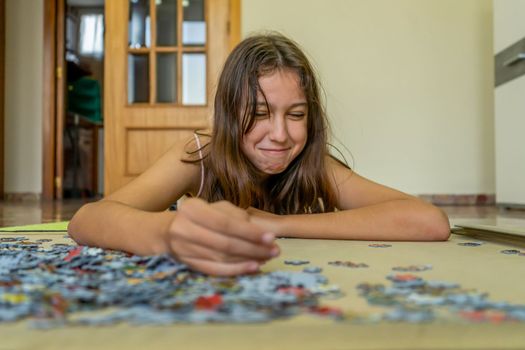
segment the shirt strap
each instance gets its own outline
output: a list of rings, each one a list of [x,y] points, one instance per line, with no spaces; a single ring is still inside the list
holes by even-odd
[[[200,140],[197,134],[195,133],[193,133],[198,149],[199,156],[200,158],[201,174],[201,178],[199,190],[196,197],[200,197],[202,193],[204,185],[204,169],[202,148],[201,145]]]

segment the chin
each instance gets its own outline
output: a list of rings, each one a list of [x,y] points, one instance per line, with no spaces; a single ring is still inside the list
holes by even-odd
[[[281,167],[276,169],[274,168],[270,169],[266,168],[267,169],[262,170],[262,172],[268,175],[276,175],[281,173],[285,171],[287,167],[287,166],[285,167]]]
[[[264,174],[269,175],[276,175],[281,173],[285,170],[273,170],[271,171],[263,171]]]

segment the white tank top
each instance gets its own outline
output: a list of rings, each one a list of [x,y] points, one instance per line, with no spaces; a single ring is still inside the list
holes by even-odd
[[[200,186],[198,192],[196,196],[197,198],[201,196],[203,190],[204,182],[204,176],[205,172],[204,171],[203,156],[202,149],[199,137],[198,136],[195,132],[194,135],[194,137],[198,148],[199,158],[200,156],[201,175]]]

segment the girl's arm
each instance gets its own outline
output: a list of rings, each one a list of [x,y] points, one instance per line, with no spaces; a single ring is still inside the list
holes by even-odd
[[[158,252],[165,250],[162,233],[166,231],[175,214],[164,210],[187,191],[191,191],[194,185],[190,180],[194,179],[197,174],[198,165],[181,163],[179,158],[183,156],[184,144],[176,144],[151,167],[138,177],[103,199],[97,202],[86,204],[76,213],[69,224],[68,231],[73,238],[80,244],[99,246],[105,248],[119,249],[142,254]]]
[[[158,160],[153,166],[127,185],[100,201],[84,205],[75,215],[68,226],[68,232],[75,241],[80,244],[127,251],[132,253],[144,255],[170,253],[197,270],[211,274],[228,275],[252,272],[258,269],[260,263],[278,254],[279,250],[273,242],[274,236],[248,220],[248,213],[228,203],[219,203],[209,204],[199,199],[192,198],[185,201],[176,212],[165,211],[169,206],[186,193],[195,193],[200,183],[200,165],[186,163],[181,161],[186,155],[184,151],[185,143],[179,143]]]
[[[373,182],[362,177],[330,157],[327,157],[327,167],[332,185],[337,195],[339,211],[319,214],[292,215],[278,216],[254,210],[250,210],[252,221],[272,230],[279,236],[307,238],[350,239],[365,240],[395,240],[424,241],[447,240],[450,234],[450,228],[447,216],[440,209],[417,198]]]

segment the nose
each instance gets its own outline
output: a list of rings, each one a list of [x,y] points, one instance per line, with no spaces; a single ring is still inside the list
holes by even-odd
[[[271,120],[269,127],[270,127],[269,133],[269,137],[271,141],[278,142],[282,143],[286,141],[288,137],[288,134],[286,122],[284,116],[280,115],[275,115]]]

